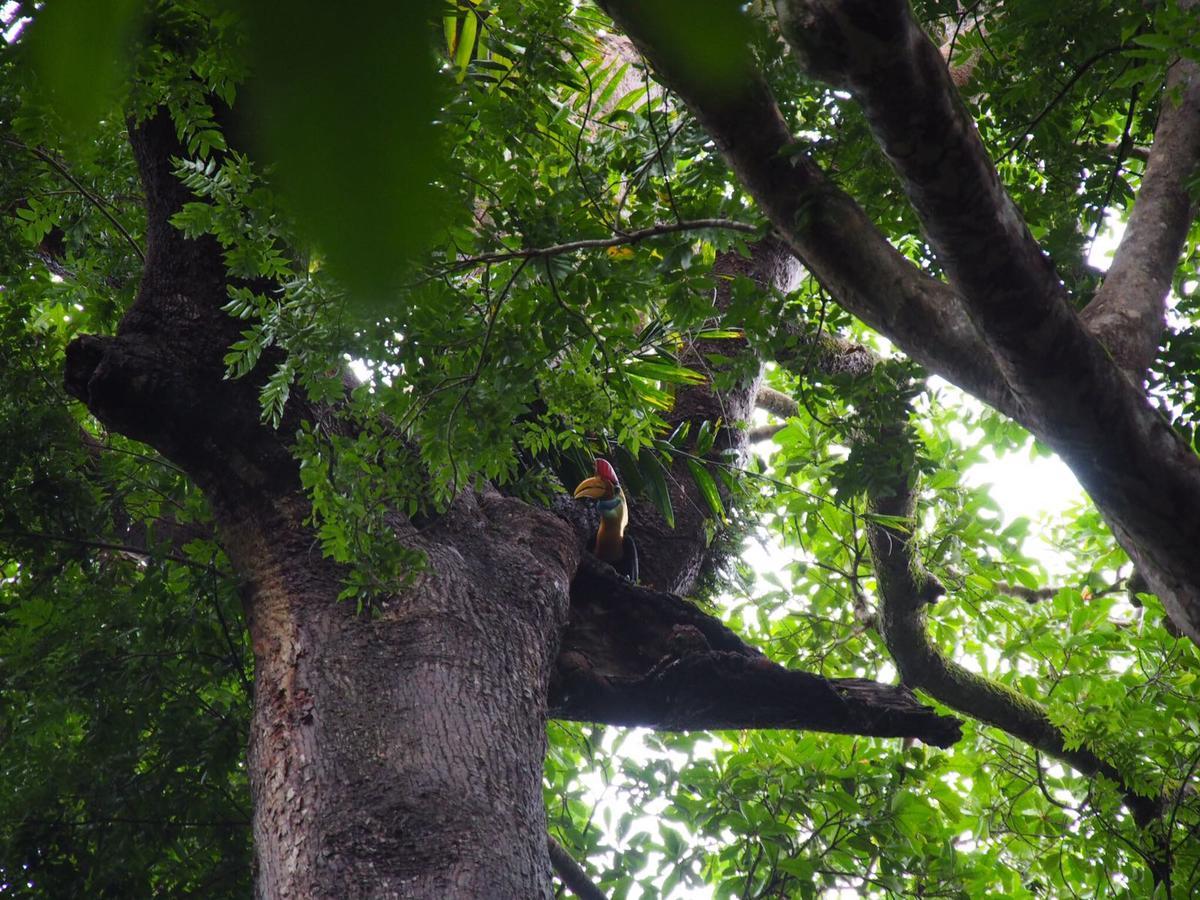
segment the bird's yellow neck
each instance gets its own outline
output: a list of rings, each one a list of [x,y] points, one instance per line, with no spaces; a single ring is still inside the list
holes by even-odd
[[[596,543],[594,552],[597,557],[611,563],[620,560],[624,555],[623,538],[623,532],[628,517],[623,507],[620,516],[602,516],[596,538]]]

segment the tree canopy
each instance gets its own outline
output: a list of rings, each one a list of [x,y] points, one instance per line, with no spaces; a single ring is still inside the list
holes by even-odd
[[[264,724],[288,641],[272,630],[271,538],[291,555],[284,592],[321,588],[345,638],[322,675],[347,705],[342,741],[372,730],[370,691],[339,680],[406,651],[424,590],[451,570],[507,611],[543,604],[524,635],[550,665],[480,667],[474,679],[528,697],[541,766],[546,820],[524,819],[575,894],[570,856],[606,897],[1190,896],[1200,888],[1200,593],[1196,375],[1200,372],[1200,20],[1195,3],[783,0],[770,4],[466,0],[440,5],[289,3],[286,13],[246,0],[7,3],[0,70],[0,784],[0,895],[39,897],[245,896],[269,874],[272,732]],[[583,552],[594,519],[568,495],[599,456],[613,461],[631,501],[643,583],[630,586]],[[1009,517],[976,466],[1012,456],[1064,460],[1091,499],[1035,519]],[[468,617],[438,605],[439,640],[473,646]],[[341,707],[297,693],[299,727],[338,717]]]

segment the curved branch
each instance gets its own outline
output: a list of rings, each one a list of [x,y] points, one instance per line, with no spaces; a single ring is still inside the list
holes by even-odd
[[[874,620],[906,685],[921,690],[955,710],[988,723],[1069,764],[1085,775],[1103,774],[1122,787],[1127,804],[1143,824],[1161,814],[1161,803],[1133,792],[1115,768],[1086,748],[1068,751],[1063,736],[1041,705],[1012,689],[971,672],[946,657],[930,642],[925,625],[928,605],[945,591],[940,582],[923,568],[912,549],[912,535],[881,523],[896,518],[913,521],[915,508],[915,473],[901,469],[873,483],[875,490],[869,498],[870,512],[885,519],[868,518],[868,539],[879,586],[880,608]],[[1043,597],[1043,592],[1001,583],[998,588],[1032,602]],[[898,441],[905,439],[899,425],[883,434],[859,436],[864,440]],[[878,357],[864,349],[864,364],[878,364]]]
[[[112,224],[131,247],[141,262],[145,263],[145,254],[141,247],[100,198],[75,178],[67,168],[50,154],[38,148],[32,147],[18,140],[5,137],[4,142],[12,146],[25,150],[50,166],[72,185]]]
[[[1119,785],[1126,804],[1143,827],[1162,815],[1161,799],[1145,797],[1135,791],[1118,769],[1085,746],[1069,750],[1063,732],[1053,724],[1044,706],[1009,687],[971,672],[945,656],[930,640],[925,627],[931,580],[913,551],[910,534],[871,520],[867,529],[880,591],[879,629],[906,685],[921,690],[950,707],[999,728],[1036,749],[1065,762],[1085,776],[1103,775]],[[881,516],[913,520],[915,500],[907,473],[901,473],[887,489],[877,489],[870,499],[871,512]]]

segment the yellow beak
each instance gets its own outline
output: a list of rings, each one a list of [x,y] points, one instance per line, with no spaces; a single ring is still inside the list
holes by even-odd
[[[573,496],[576,499],[583,498],[600,499],[604,499],[608,497],[610,488],[607,482],[597,476],[593,476],[580,483],[575,489]]]

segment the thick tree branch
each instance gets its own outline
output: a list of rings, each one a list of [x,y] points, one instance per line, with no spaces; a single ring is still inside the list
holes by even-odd
[[[698,730],[732,728],[783,728],[890,737],[915,737],[937,746],[949,746],[961,737],[960,723],[918,703],[906,689],[859,679],[829,679],[779,666],[748,645],[722,623],[678,597],[629,584],[603,563],[585,558],[572,584],[570,619],[564,637],[551,694],[550,714],[557,718],[671,730]]]
[[[740,64],[745,73],[739,85],[714,85],[698,66],[686,66],[676,53],[664,52],[674,38],[633,0],[607,0],[601,4],[655,66],[660,78],[681,96],[711,136],[727,162],[798,257],[843,306],[901,346],[912,358],[993,406],[1015,416],[1020,408],[995,367],[990,349],[981,341],[950,288],[918,270],[893,248],[850,197],[835,186],[806,154],[807,144],[793,138],[747,47]]]
[[[761,386],[754,401],[757,407],[781,418],[787,418],[797,414],[799,406],[795,399],[779,391],[765,386]]]
[[[1200,168],[1200,63],[1180,57],[1171,68],[1163,94],[1160,114],[1144,175],[1125,232],[1101,288],[1082,314],[1083,321],[1134,381],[1139,384],[1156,355],[1165,325],[1165,302],[1194,211],[1188,188]],[[1180,5],[1192,9],[1196,4],[1190,0]]]
[[[976,30],[982,32],[986,31],[979,18],[975,18],[972,25],[963,28],[963,19],[965,13],[959,16],[954,27],[939,48],[939,52],[946,64],[951,78],[955,85],[961,89],[969,83],[974,75],[982,51],[978,48],[971,50],[965,59],[954,64],[953,59],[956,44],[959,37]]]
[[[1021,599],[1031,604],[1052,599],[1057,594],[1058,589],[1053,587],[1033,588],[1018,584],[1000,581],[995,583],[996,590],[1003,595]]]
[[[790,351],[777,351],[774,358],[777,363],[802,376],[807,376],[810,371],[817,371],[828,377],[846,376],[852,378],[860,378],[870,375],[878,361],[878,356],[870,348],[832,334],[820,334],[816,336],[805,333],[796,333],[800,331],[794,324],[784,324],[784,329],[796,335],[796,340]]]
[[[754,444],[770,440],[787,426],[782,423],[777,424],[761,426],[750,429],[747,434],[747,443]]]
[[[782,31],[810,75],[850,91],[859,102],[877,140],[897,172],[948,275],[1010,375],[1031,354],[1030,340],[1058,338],[1076,326],[1055,269],[1030,233],[1020,213],[1010,199],[947,72],[941,55],[913,18],[906,0],[782,0],[777,5]]]

